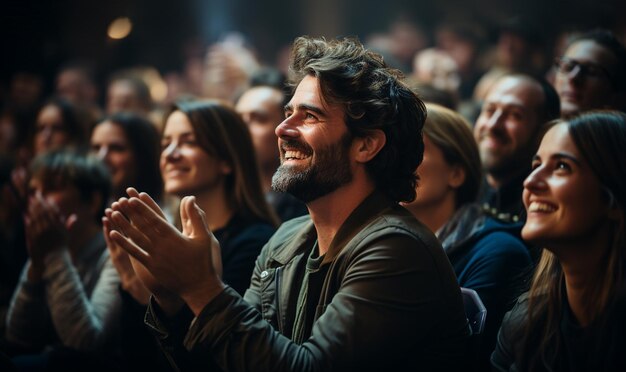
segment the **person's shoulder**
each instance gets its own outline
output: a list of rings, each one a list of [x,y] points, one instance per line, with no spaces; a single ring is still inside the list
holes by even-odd
[[[384,248],[386,250],[394,251],[388,253],[401,257],[418,257],[423,260],[426,257],[445,256],[440,243],[432,231],[420,222],[408,211],[404,208],[398,205],[387,209],[373,218],[356,233],[352,241],[350,250],[356,253],[365,250]]]
[[[372,218],[370,226],[374,225],[382,227],[395,228],[403,229],[409,231],[418,231],[423,226],[407,209],[402,207],[399,205],[391,205]]]
[[[283,247],[290,245],[289,243],[293,241],[297,237],[301,237],[305,238],[313,228],[313,224],[309,215],[304,215],[287,221],[282,223],[270,238],[267,245],[267,249],[271,249],[276,254],[281,251]]]
[[[375,218],[368,227],[370,229],[375,229],[386,235],[393,235],[400,234],[408,236],[418,240],[426,244],[434,244],[440,246],[439,242],[433,232],[430,230],[418,220],[406,209],[398,205],[388,209]]]
[[[504,328],[508,331],[516,330],[520,328],[526,321],[529,307],[530,297],[529,292],[525,292],[518,297],[513,306],[505,315],[502,324],[502,328]]]
[[[484,245],[488,246],[492,249],[515,252],[523,252],[527,253],[528,249],[525,243],[520,236],[520,232],[521,226],[515,226],[518,224],[511,224],[499,222],[487,217],[487,220],[482,231],[477,232],[477,236],[474,240],[476,245]]]
[[[283,235],[295,233],[311,223],[310,215],[307,214],[284,221],[277,229],[275,235]]]

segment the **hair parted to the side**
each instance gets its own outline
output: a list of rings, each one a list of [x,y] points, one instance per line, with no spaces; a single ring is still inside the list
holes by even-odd
[[[590,111],[562,122],[567,125],[569,134],[583,157],[605,189],[607,203],[618,212],[616,218],[612,220],[612,237],[601,267],[591,289],[586,295],[589,306],[586,310],[594,323],[610,328],[606,322],[618,297],[626,293],[626,203],[626,129],[626,114],[616,111]],[[549,370],[558,352],[557,348],[561,343],[561,318],[563,302],[563,288],[565,278],[558,257],[548,250],[544,250],[534,275],[529,295],[528,316],[526,326],[521,329],[517,354],[520,370],[537,371]]]
[[[232,168],[232,172],[226,179],[225,189],[232,207],[245,218],[259,219],[274,225],[278,225],[278,219],[267,202],[263,194],[260,178],[260,173],[249,129],[238,113],[227,103],[216,100],[202,100],[200,101],[180,101],[175,104],[166,118],[173,112],[178,110],[187,116],[193,128],[198,144],[209,154],[228,163]]]
[[[415,170],[422,160],[423,148],[422,130],[426,116],[425,106],[415,93],[402,81],[402,73],[387,66],[380,55],[367,50],[356,38],[347,38],[327,41],[322,38],[298,37],[293,44],[290,69],[290,84],[294,87],[307,75],[318,77],[323,100],[328,103],[341,105],[344,109],[346,125],[352,137],[365,137],[373,130],[382,130],[386,137],[386,144],[374,158],[366,164],[366,169],[378,188],[396,202],[402,201],[409,202],[415,199],[415,187],[417,180]]]

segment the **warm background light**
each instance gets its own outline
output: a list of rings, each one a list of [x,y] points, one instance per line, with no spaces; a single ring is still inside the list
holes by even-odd
[[[112,39],[122,39],[128,36],[132,30],[132,23],[129,18],[125,17],[119,17],[114,20],[108,27],[108,36]]]

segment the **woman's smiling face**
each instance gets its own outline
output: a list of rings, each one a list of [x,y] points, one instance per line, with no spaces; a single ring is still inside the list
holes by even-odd
[[[522,231],[522,236],[525,240],[548,247],[555,244],[578,242],[584,241],[598,231],[600,227],[607,223],[609,205],[600,182],[576,146],[568,130],[567,124],[561,123],[550,129],[544,137],[533,161],[533,170],[524,183],[523,200],[527,213],[527,220]]]

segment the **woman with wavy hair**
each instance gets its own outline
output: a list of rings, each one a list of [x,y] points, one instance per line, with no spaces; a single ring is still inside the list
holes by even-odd
[[[524,183],[523,201],[528,214],[522,233],[522,238],[544,248],[529,292],[521,296],[513,309],[505,316],[491,361],[497,371],[601,371],[626,370],[626,355],[624,351],[626,332],[626,282],[624,276],[626,249],[624,222],[626,218],[626,114],[614,111],[598,111],[584,114],[558,123],[547,132],[533,161],[532,171]]]

